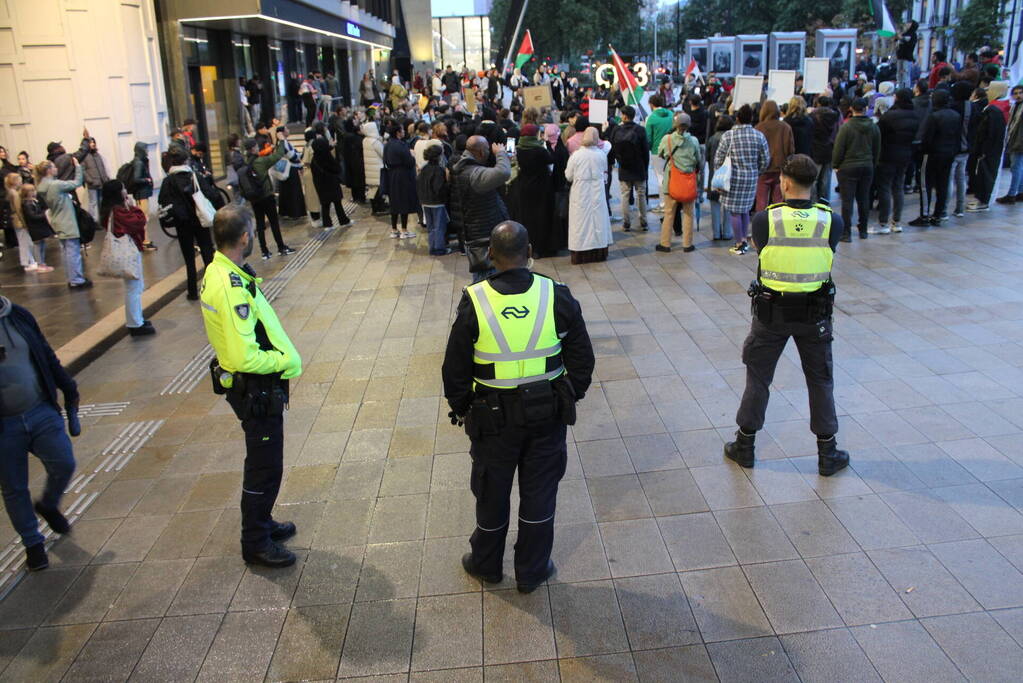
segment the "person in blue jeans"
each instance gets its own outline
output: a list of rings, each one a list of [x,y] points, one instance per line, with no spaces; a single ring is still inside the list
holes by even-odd
[[[60,500],[75,470],[74,456],[57,400],[57,389],[62,392],[71,433],[76,436],[80,430],[77,418],[79,396],[76,383],[62,366],[30,313],[0,296],[0,444],[0,489],[11,524],[19,534],[26,549],[26,567],[33,572],[49,566],[43,536],[39,531],[36,514],[42,517],[57,534],[70,533],[70,524],[59,509]],[[42,496],[33,504],[28,486],[29,472],[27,455],[29,451],[39,458],[48,475]]]
[[[436,256],[443,256],[452,252],[447,246],[447,231],[449,220],[446,207],[449,191],[445,167],[441,165],[443,150],[442,145],[431,145],[425,149],[423,155],[426,165],[420,170],[416,180],[416,188],[428,231],[429,253]]]

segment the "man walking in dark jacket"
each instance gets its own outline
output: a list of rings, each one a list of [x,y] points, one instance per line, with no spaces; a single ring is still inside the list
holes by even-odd
[[[950,96],[946,90],[934,90],[931,96],[932,110],[924,123],[920,138],[922,151],[927,156],[926,167],[926,184],[935,190],[935,203],[933,212],[930,217],[930,225],[937,226],[947,219],[947,207],[950,176],[954,159],[959,152],[961,141],[961,117],[957,112],[949,108]]]
[[[622,124],[616,127],[611,137],[612,152],[618,163],[623,219],[623,230],[627,232],[631,230],[631,214],[628,203],[630,194],[634,194],[638,205],[641,229],[647,231],[647,186],[649,163],[649,150],[647,146],[647,138],[645,129],[634,122],[635,108],[627,104],[621,109]]]
[[[813,132],[811,152],[811,158],[819,167],[818,176],[815,187],[816,196],[823,201],[830,202],[832,190],[832,155],[835,141],[839,127],[839,115],[830,97],[820,96],[817,100],[817,105],[810,116],[813,123]]]
[[[284,143],[286,137],[282,129],[276,132],[277,145],[273,153],[259,157],[256,140],[245,140],[246,165],[253,170],[258,179],[258,185],[250,190],[250,195],[245,197],[251,202],[256,221],[258,237],[263,260],[269,260],[272,256],[267,246],[265,236],[266,224],[268,220],[280,255],[294,254],[294,250],[284,243],[281,233],[276,203],[271,182],[268,175],[269,171],[286,153]],[[246,190],[243,182],[243,192]]]
[[[842,242],[850,242],[854,200],[858,209],[858,229],[861,240],[867,238],[870,198],[874,169],[880,160],[880,133],[876,124],[866,115],[867,101],[863,98],[855,98],[851,105],[852,115],[840,128],[836,139],[832,156],[832,163],[839,180],[844,228]]]
[[[870,228],[868,234],[885,234],[902,232],[901,221],[904,202],[904,177],[913,162],[913,144],[920,126],[920,118],[913,106],[911,90],[904,88],[896,92],[894,106],[881,117],[878,123],[881,139],[881,154],[877,174],[878,210],[879,226]]]
[[[70,523],[59,510],[59,502],[76,468],[71,443],[66,432],[57,397],[57,389],[62,392],[71,434],[77,436],[80,429],[77,416],[79,396],[76,384],[60,363],[30,312],[0,296],[0,440],[3,444],[0,460],[0,488],[11,524],[18,533],[26,550],[26,566],[31,572],[48,567],[44,536],[39,532],[36,514],[42,517],[55,533],[66,534],[70,531]],[[29,489],[28,452],[32,452],[43,463],[47,476],[43,494],[33,506]]]

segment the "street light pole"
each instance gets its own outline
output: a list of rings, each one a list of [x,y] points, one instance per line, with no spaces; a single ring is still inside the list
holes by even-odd
[[[674,60],[675,64],[674,72],[673,76],[677,76],[681,64],[680,47],[680,10],[681,0],[677,0],[676,5],[676,39]]]

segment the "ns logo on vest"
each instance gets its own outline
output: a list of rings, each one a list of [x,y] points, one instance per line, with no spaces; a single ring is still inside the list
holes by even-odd
[[[501,312],[502,317],[506,319],[512,318],[519,319],[524,319],[529,315],[530,311],[526,306],[519,307],[507,306]]]

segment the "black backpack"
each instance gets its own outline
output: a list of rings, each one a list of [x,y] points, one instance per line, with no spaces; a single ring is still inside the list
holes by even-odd
[[[262,180],[251,164],[245,164],[237,169],[239,187],[242,195],[247,201],[254,202],[262,198],[263,194],[263,184]]]
[[[645,132],[637,126],[632,126],[616,131],[614,142],[618,143],[613,146],[614,155],[621,168],[632,169],[638,169],[644,167],[648,162],[649,157],[645,152],[646,143]]]
[[[134,159],[121,165],[117,171],[116,175],[116,179],[122,183],[128,193],[130,194],[134,193],[136,186],[134,178]]]

